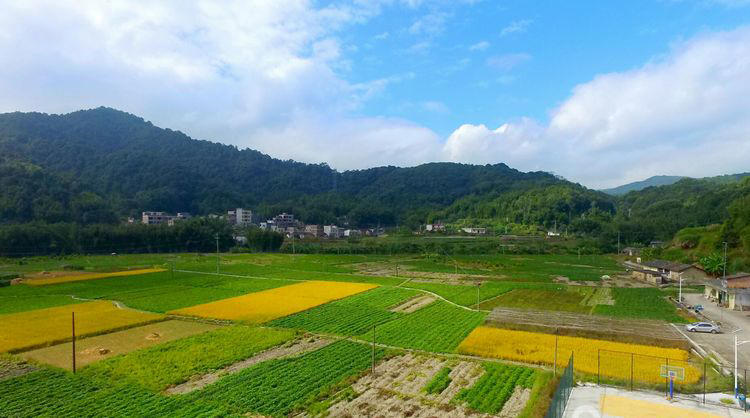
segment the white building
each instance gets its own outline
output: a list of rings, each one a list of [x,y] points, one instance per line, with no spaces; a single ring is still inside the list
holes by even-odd
[[[253,224],[253,214],[251,210],[242,208],[236,208],[235,210],[231,210],[227,212],[228,220],[230,224],[242,226],[247,226]]]
[[[324,235],[330,238],[340,238],[343,236],[344,230],[340,228],[335,225],[326,225],[323,227]]]
[[[487,231],[486,228],[468,227],[464,227],[466,228],[462,228],[462,231],[468,234],[475,235],[485,235]]]

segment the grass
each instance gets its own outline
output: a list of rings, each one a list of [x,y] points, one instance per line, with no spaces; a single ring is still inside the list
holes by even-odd
[[[492,299],[491,299],[480,304],[480,308],[490,310],[498,306],[521,309],[561,311],[584,313],[589,313],[593,307],[583,304],[585,297],[582,293],[573,291],[563,290],[523,289],[515,289]]]
[[[212,331],[180,339],[112,358],[92,365],[82,370],[85,375],[107,382],[125,382],[158,392],[170,386],[186,382],[191,376],[200,375],[224,367],[241,360],[251,357],[259,352],[290,340],[296,335],[293,331],[257,328],[240,325],[218,328]]]
[[[340,300],[332,302],[289,316],[272,321],[269,325],[279,327],[301,329],[308,331],[353,336],[367,332],[372,326],[392,320],[404,315],[388,309],[414,296],[419,292],[411,290],[398,288],[386,288],[380,287]]]
[[[23,285],[15,285],[0,288],[0,315],[21,312],[66,305],[82,303],[82,301],[74,299],[69,295],[65,294],[48,294],[38,291],[38,289]]]
[[[144,348],[216,329],[218,326],[205,323],[190,321],[169,320],[116,332],[87,338],[77,341],[76,346],[76,363],[78,368],[110,357],[127,353]],[[64,343],[23,353],[21,357],[67,369],[72,370],[71,351],[71,343]],[[107,351],[101,354],[101,348]]]
[[[481,312],[471,311],[441,301],[437,301],[410,314],[401,317],[376,328],[375,332],[376,342],[396,346],[436,352],[453,352],[460,342],[477,326],[483,321],[486,314]],[[368,341],[372,341],[372,330],[362,337]]]

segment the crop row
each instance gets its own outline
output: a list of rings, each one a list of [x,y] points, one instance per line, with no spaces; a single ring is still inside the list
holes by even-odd
[[[371,364],[371,350],[368,346],[347,341],[340,341],[299,357],[267,361],[233,375],[227,376],[205,389],[189,395],[188,399],[212,399],[230,406],[235,410],[246,412],[254,412],[274,416],[284,416],[327,392],[331,386],[345,378],[355,375],[364,370]],[[379,349],[376,352],[376,361],[383,356],[384,351]]]
[[[416,295],[416,291],[398,288],[387,288],[383,287],[374,289],[340,300],[333,302],[273,321],[269,325],[287,328],[303,329],[308,331],[341,334],[350,336],[359,335],[368,331],[374,325],[386,322],[401,316],[387,309]]]
[[[464,389],[457,394],[456,399],[466,402],[471,409],[485,413],[496,414],[500,412],[505,404],[511,396],[516,386],[529,387],[528,382],[532,382],[536,372],[530,368],[507,365],[484,363],[485,373],[470,389]]]
[[[57,370],[43,369],[18,378],[0,381],[0,415],[9,412],[15,417],[57,416],[62,417],[135,416],[221,416],[233,412],[222,405],[207,399],[197,400],[191,403],[157,394],[133,385],[124,384],[106,385],[81,375],[75,375]]]
[[[597,305],[593,313],[617,317],[645,319],[657,319],[681,323],[687,322],[687,320],[677,315],[675,307],[665,299],[664,295],[659,289],[653,288],[613,288],[612,293],[615,303],[614,305]]]
[[[472,311],[452,305],[443,301],[437,301],[410,314],[401,317],[376,328],[375,335],[376,342],[402,347],[411,348],[435,352],[452,352],[469,333],[482,322],[486,314],[482,312]],[[368,340],[372,339],[372,330],[363,336]]]
[[[431,394],[439,394],[443,392],[450,384],[452,380],[450,376],[452,369],[448,367],[444,367],[439,370],[427,384],[424,389],[426,393]]]

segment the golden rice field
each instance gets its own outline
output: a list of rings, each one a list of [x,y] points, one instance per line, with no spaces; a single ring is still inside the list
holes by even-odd
[[[377,287],[377,285],[358,283],[322,281],[307,281],[299,283],[240,296],[171,311],[173,314],[221,319],[246,321],[254,323],[261,323],[302,311],[335,300],[339,299]]]
[[[660,383],[665,381],[660,375],[662,365],[667,364],[684,368],[685,383],[694,383],[700,380],[701,372],[696,368],[686,363],[689,353],[683,349],[659,347],[566,336],[558,336],[558,365],[565,365],[570,355],[574,352],[574,368],[578,371],[592,376],[600,372],[601,376],[616,379],[631,380],[631,362],[634,381],[646,383]],[[553,365],[555,356],[555,335],[549,334],[510,330],[482,326],[475,329],[459,346],[460,353],[517,361],[527,363]]]
[[[75,312],[76,324],[76,335],[81,336],[93,334],[161,320],[165,315],[147,313],[119,308],[109,301],[97,301],[10,314],[0,315],[0,352],[17,351],[29,348],[42,346],[64,341],[71,337],[71,312]]]
[[[87,273],[63,275],[45,278],[34,278],[25,280],[24,283],[33,286],[40,286],[68,282],[99,279],[104,278],[136,275],[159,272],[165,271],[164,269],[153,268],[147,269],[128,270],[115,272],[101,273]]]

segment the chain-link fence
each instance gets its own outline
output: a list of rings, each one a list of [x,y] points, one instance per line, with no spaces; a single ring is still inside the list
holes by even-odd
[[[571,354],[568,365],[563,372],[552,399],[551,403],[547,412],[544,418],[561,418],[563,415],[568,402],[574,381],[573,373],[574,365],[574,356]]]
[[[727,406],[748,409],[745,402],[747,386],[747,369],[738,369],[735,380],[734,370],[720,366],[709,360],[700,361],[605,350],[598,350],[597,366],[597,384],[615,386],[633,390],[643,389],[661,391],[668,397],[687,398],[705,403],[717,403]],[[734,402],[735,394],[742,402]]]

